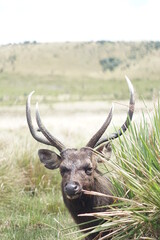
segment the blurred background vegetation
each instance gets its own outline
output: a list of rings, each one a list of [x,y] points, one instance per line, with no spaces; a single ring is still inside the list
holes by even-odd
[[[38,90],[37,94],[44,96],[44,102],[63,101],[107,100],[118,99],[124,99],[128,98],[128,92],[123,88],[122,79],[124,82],[124,75],[128,75],[137,90],[138,95],[150,100],[154,97],[158,95],[159,91],[160,71],[160,42],[108,42],[104,41],[92,42],[72,43],[68,42],[64,43],[52,43],[40,44],[35,41],[31,43],[26,41],[22,44],[17,44],[0,46],[0,105],[6,105],[23,104],[29,92],[33,90]]]

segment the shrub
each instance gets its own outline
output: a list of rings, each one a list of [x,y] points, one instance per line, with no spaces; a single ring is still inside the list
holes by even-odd
[[[109,57],[110,58],[106,58],[102,59],[99,61],[101,66],[102,66],[103,71],[109,70],[112,71],[118,66],[121,64],[121,60],[117,58]]]

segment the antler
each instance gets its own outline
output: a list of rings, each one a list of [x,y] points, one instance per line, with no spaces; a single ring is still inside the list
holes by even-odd
[[[38,108],[38,102],[36,105],[36,120],[40,130],[47,139],[51,142],[52,146],[56,147],[60,152],[64,150],[65,149],[67,148],[60,142],[60,141],[50,134],[43,124],[41,120]]]
[[[135,102],[134,97],[134,89],[132,84],[126,75],[126,80],[129,88],[130,94],[130,95],[129,109],[126,121],[116,133],[113,133],[107,137],[103,138],[101,138],[104,133],[108,127],[112,119],[113,107],[113,105],[111,109],[106,120],[102,126],[90,140],[87,144],[86,147],[94,148],[98,146],[116,138],[122,135],[122,133],[126,131],[128,128],[132,119],[133,115]],[[30,106],[31,97],[34,92],[34,91],[29,94],[29,95],[27,99],[26,106],[26,115],[29,128],[32,135],[37,141],[47,145],[50,145],[56,147],[60,152],[66,149],[66,148],[60,141],[50,134],[48,130],[46,129],[41,120],[38,108],[38,102],[36,105],[36,118],[37,124],[40,130],[44,137],[40,136],[39,135],[37,131],[38,130],[35,130],[32,122]]]
[[[113,133],[107,137],[103,138],[96,142],[98,143],[95,144],[95,148],[96,147],[103,143],[104,144],[109,141],[114,139],[120,136],[127,130],[129,126],[133,116],[135,103],[134,94],[134,90],[133,86],[131,82],[127,76],[125,76],[128,86],[130,92],[130,96],[129,109],[125,123],[123,124],[119,130],[115,133]]]
[[[60,152],[64,150],[65,148],[65,147],[61,142],[51,135],[48,131],[44,126],[40,118],[39,112],[38,109],[38,103],[36,106],[36,120],[38,125],[41,132],[45,137],[46,138],[40,137],[36,129],[35,130],[32,122],[30,106],[31,97],[34,92],[34,91],[30,93],[27,99],[26,106],[26,115],[29,128],[32,135],[34,139],[38,140],[37,141],[47,145],[50,145],[56,147]]]
[[[112,119],[113,113],[112,115],[113,109],[113,104],[112,107],[110,111],[106,120],[102,126],[90,140],[87,144],[86,147],[94,148],[97,142],[101,137],[108,127]]]

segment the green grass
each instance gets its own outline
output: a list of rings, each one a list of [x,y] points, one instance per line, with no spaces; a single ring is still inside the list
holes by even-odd
[[[31,196],[26,193],[20,193],[16,196],[14,195],[12,196],[13,200],[12,203],[2,207],[1,208],[0,235],[2,239],[14,239],[18,240],[23,239],[68,239],[62,232],[62,230],[65,226],[73,224],[73,223],[67,213],[63,211],[60,211],[61,205],[60,203],[59,210],[56,210],[59,200],[59,195],[56,200],[55,195],[51,194],[41,194],[37,196]]]
[[[21,150],[13,148],[10,153],[6,150],[8,158],[1,162],[0,167],[0,233],[0,239],[4,240],[13,239],[19,240],[23,239],[27,240],[32,239],[61,239],[69,239],[65,234],[72,230],[62,231],[67,226],[75,225],[65,208],[60,189],[60,174],[56,171],[47,171],[39,162],[36,156],[37,154],[33,146],[29,145],[30,146],[23,145]],[[75,233],[74,238],[78,235]]]
[[[128,91],[125,79],[121,80],[112,79],[110,80],[99,79],[84,77],[83,79],[79,78],[73,78],[60,76],[56,76],[53,78],[50,77],[26,76],[14,74],[0,74],[0,105],[10,105],[8,106],[25,104],[26,99],[28,95],[32,90],[36,90],[36,94],[32,97],[41,101],[48,104],[56,102],[77,101],[90,101],[101,100],[99,101],[128,99]],[[151,100],[159,95],[159,81],[153,79],[146,84],[146,79],[134,79],[132,82],[134,86],[137,91],[137,96],[143,96],[146,100]]]

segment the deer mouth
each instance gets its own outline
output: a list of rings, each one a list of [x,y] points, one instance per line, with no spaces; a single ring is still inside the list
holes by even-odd
[[[66,195],[68,199],[72,200],[77,199],[81,197],[82,192],[80,192],[73,195]]]

